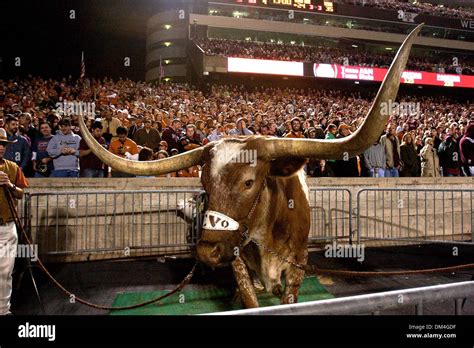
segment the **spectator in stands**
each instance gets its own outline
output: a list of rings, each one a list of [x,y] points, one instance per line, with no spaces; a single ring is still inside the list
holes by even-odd
[[[157,154],[157,159],[161,159],[168,158],[169,156],[167,152],[163,150],[160,150]],[[177,173],[176,172],[173,172],[169,173],[156,176],[158,177],[168,178],[171,177],[176,177]]]
[[[137,144],[132,140],[127,137],[129,131],[124,127],[120,125],[117,129],[117,135],[118,139],[112,141],[109,146],[109,151],[114,154],[123,158],[131,160],[138,160],[138,155],[139,153]],[[111,171],[111,176],[116,178],[121,177],[134,177],[134,175],[117,171],[112,168]]]
[[[403,165],[400,172],[400,176],[405,177],[413,177],[418,176],[421,170],[417,152],[415,146],[412,135],[410,132],[404,134],[400,148],[400,155],[401,161]]]
[[[105,165],[103,163],[92,151],[87,144],[84,139],[81,139],[80,144],[80,165],[81,177],[90,178],[103,178],[104,176]],[[104,147],[106,147],[106,143],[104,138],[102,137],[102,133],[103,127],[101,122],[96,121],[92,125],[91,132],[96,141]]]
[[[338,177],[359,177],[360,175],[359,162],[358,164],[359,158],[357,156],[350,158],[347,156],[343,155],[344,158],[341,160],[336,160],[335,167],[335,175]],[[342,123],[339,125],[338,132],[339,132],[337,138],[343,138],[348,136],[351,134],[349,125]]]
[[[133,139],[136,132],[144,127],[143,120],[143,116],[141,115],[137,115],[136,117],[132,116],[131,117],[130,119],[131,125],[128,132],[128,138]]]
[[[31,158],[31,147],[29,143],[26,138],[19,134],[19,123],[17,118],[10,115],[6,117],[5,124],[5,128],[8,137],[7,141],[13,141],[15,142],[6,147],[4,158],[13,162],[14,162],[25,172],[30,162]]]
[[[53,158],[54,170],[51,176],[54,177],[60,177],[64,178],[69,177],[79,177],[79,149],[81,137],[71,131],[71,124],[70,119],[64,118],[59,123],[60,131],[48,142],[47,151],[50,157]]]
[[[474,123],[470,123],[465,130],[464,136],[462,138],[460,142],[460,151],[461,161],[463,165],[463,169],[466,176],[474,176]]]
[[[291,124],[291,131],[287,133],[284,137],[287,138],[305,138],[303,134],[302,125],[301,127],[301,122],[300,118],[296,117],[294,117],[291,121],[290,126]]]
[[[224,137],[225,135],[226,134],[222,131],[222,127],[219,125],[215,127],[209,127],[208,130],[209,134],[207,138],[208,142],[217,141]]]
[[[154,151],[158,151],[160,142],[161,141],[161,137],[157,129],[152,128],[152,123],[151,119],[146,119],[144,122],[144,128],[137,130],[134,135],[133,139],[137,144],[141,146],[150,148]]]
[[[18,117],[19,125],[24,127],[26,132],[26,136],[30,139],[30,143],[33,144],[38,134],[37,130],[32,124],[33,119],[30,113],[23,113]]]
[[[442,141],[440,137],[436,128],[437,127],[431,127],[431,136],[433,139],[433,146],[437,151]]]
[[[440,170],[439,159],[435,149],[433,147],[433,139],[429,137],[425,139],[425,145],[420,153],[421,159],[421,177],[440,177]]]
[[[102,120],[102,124],[103,128],[102,131],[102,135],[106,141],[107,144],[111,143],[112,141],[117,139],[118,134],[117,133],[117,129],[121,126],[121,122],[117,118],[113,117],[113,115],[112,110],[107,105],[102,111],[101,115],[103,119]]]
[[[380,137],[370,148],[365,151],[363,155],[364,157],[365,164],[370,173],[370,177],[384,177],[385,175],[386,160],[385,149],[384,145],[380,143]]]
[[[229,135],[232,136],[236,136],[251,135],[255,134],[252,131],[247,128],[246,124],[246,120],[244,118],[239,118],[236,122],[236,124],[235,128],[229,131]]]
[[[140,151],[138,155],[138,161],[149,161],[153,160],[153,151],[152,149],[147,147],[143,147]],[[148,175],[149,176],[140,175],[135,176],[138,178],[154,178],[154,176]]]
[[[168,149],[168,145],[166,141],[163,140],[160,142],[158,154],[160,151],[164,151],[169,155],[167,151]]]
[[[329,140],[336,139],[336,136],[338,129],[336,125],[331,123],[327,127],[326,136],[325,134],[325,139]],[[335,169],[336,161],[334,160],[327,160],[326,163],[326,169],[328,173],[329,176],[335,176]]]
[[[186,132],[184,136],[180,138],[178,144],[180,152],[181,153],[191,150],[192,150],[203,145],[200,143],[199,138],[195,133],[196,126],[189,124],[186,127]]]
[[[439,157],[439,163],[442,170],[442,175],[449,177],[456,176],[460,176],[461,171],[460,168],[460,158],[458,147],[459,145],[453,134],[449,134],[445,139],[440,145],[437,152]]]
[[[174,119],[169,126],[165,128],[162,134],[162,139],[167,142],[169,150],[170,151],[173,149],[178,149],[178,142],[181,136],[180,130],[181,128],[181,121],[178,119]]]
[[[50,124],[46,122],[40,124],[39,128],[41,136],[36,139],[33,145],[32,150],[32,159],[34,174],[35,178],[49,177],[54,169],[53,161],[48,152],[47,147],[50,141],[53,137]]]
[[[197,120],[195,124],[196,126],[196,134],[198,137],[200,142],[203,143],[204,139],[206,139],[205,128],[205,124],[203,120]]]
[[[396,136],[396,128],[394,124],[390,123],[387,127],[387,131],[385,135],[382,136],[380,140],[384,147],[387,161],[386,164],[386,170],[385,177],[398,177],[401,165],[400,156],[400,146],[398,138]]]

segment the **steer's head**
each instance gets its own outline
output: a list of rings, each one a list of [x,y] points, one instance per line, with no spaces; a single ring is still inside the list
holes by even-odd
[[[242,235],[250,225],[252,220],[258,224],[259,217],[255,213],[258,204],[272,204],[267,200],[261,198],[267,183],[266,178],[270,176],[289,176],[301,169],[306,160],[300,157],[292,158],[267,159],[259,156],[261,148],[267,142],[265,137],[254,137],[238,139],[234,138],[224,139],[212,144],[205,152],[203,156],[204,162],[201,180],[208,197],[208,208],[205,213],[201,238],[197,246],[197,255],[199,260],[213,267],[225,266],[232,261],[238,251],[239,244],[242,240]]]
[[[305,158],[342,159],[360,154],[372,145],[378,138],[385,126],[390,114],[383,111],[394,102],[397,95],[401,76],[404,69],[413,43],[422,26],[422,24],[412,31],[402,45],[383,82],[368,115],[359,129],[351,135],[344,138],[332,140],[306,139],[286,139],[254,136],[246,139],[226,139],[192,150],[180,155],[154,161],[139,162],[127,160],[114,155],[102,147],[88,131],[81,117],[80,124],[83,137],[91,149],[102,161],[118,171],[139,175],[159,175],[172,172],[199,164],[203,164],[202,183],[209,196],[209,209],[205,218],[203,234],[197,249],[199,259],[212,266],[219,266],[227,263],[233,258],[235,246],[239,245],[242,233],[248,220],[248,215],[262,188],[266,177],[270,175],[287,175],[301,167]]]

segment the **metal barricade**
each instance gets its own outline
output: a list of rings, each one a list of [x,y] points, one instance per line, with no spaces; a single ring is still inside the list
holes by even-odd
[[[25,195],[24,204],[20,206],[21,216],[35,243],[39,246],[41,254],[58,255],[81,254],[104,252],[148,251],[163,255],[188,254],[198,239],[206,196],[204,191],[199,189],[175,189],[170,190],[136,191],[118,191],[37,193]],[[359,242],[363,240],[390,240],[397,241],[457,243],[472,243],[474,218],[473,209],[474,190],[399,189],[395,188],[365,189],[358,191],[355,203],[350,190],[339,188],[313,188],[309,189],[311,224],[308,244],[315,244],[336,241],[344,243]],[[194,201],[183,210],[183,203],[194,197]]]
[[[33,240],[39,247],[41,254],[57,255],[119,251],[127,254],[134,250],[153,250],[165,255],[171,255],[187,252],[196,242],[201,224],[198,212],[202,205],[204,191],[197,189],[187,190],[117,191],[41,193],[30,194],[25,197],[25,211],[28,215],[27,226]],[[186,204],[191,198],[196,202]]]
[[[342,240],[350,241],[352,237],[352,195],[350,191],[346,189],[330,188],[309,188],[311,220],[311,226],[309,236],[309,243],[325,241]]]
[[[357,195],[357,234],[358,240],[387,240],[402,241],[455,243],[472,243],[473,237],[473,208],[474,190],[430,189],[402,189],[390,188],[388,189],[364,189],[359,191]]]

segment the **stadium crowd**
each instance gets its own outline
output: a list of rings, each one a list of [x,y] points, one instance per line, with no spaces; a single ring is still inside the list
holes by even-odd
[[[362,6],[373,7],[398,11],[400,10],[412,13],[415,13],[433,16],[437,16],[451,18],[470,19],[474,19],[474,13],[473,9],[460,7],[455,8],[453,7],[435,5],[425,1],[420,1],[414,2],[410,0],[337,0],[337,2]]]
[[[359,94],[332,90],[303,90],[260,87],[252,89],[241,86],[213,85],[204,91],[185,84],[169,84],[155,85],[127,80],[95,79],[75,80],[68,78],[59,81],[30,77],[22,80],[0,81],[0,127],[5,128],[9,140],[17,141],[7,147],[5,157],[17,163],[29,177],[105,177],[121,177],[129,175],[107,168],[91,151],[81,137],[78,121],[82,114],[87,114],[86,124],[98,142],[118,156],[141,161],[169,157],[226,137],[256,134],[277,137],[331,139],[348,136],[360,126],[371,105],[373,96],[363,97]],[[336,161],[311,158],[305,168],[309,176],[366,176],[471,176],[474,172],[474,105],[455,102],[444,97],[416,97],[399,96],[399,103],[390,106],[391,119],[379,141],[361,155],[350,159]],[[197,177],[200,170],[198,166],[164,176]]]
[[[389,67],[393,59],[393,52],[376,53],[367,51],[361,51],[359,47],[351,52],[337,48],[325,46],[305,46],[289,44],[265,43],[219,39],[207,39],[196,41],[197,45],[202,48],[207,55],[217,55],[221,56],[260,59],[265,59],[289,61],[300,61],[314,63],[323,63],[347,65],[373,67]],[[411,56],[407,64],[407,70],[460,74],[470,75],[474,74],[474,69],[467,64],[468,58],[463,56],[457,55],[457,66],[454,66],[453,54],[438,54],[430,58],[412,57]]]

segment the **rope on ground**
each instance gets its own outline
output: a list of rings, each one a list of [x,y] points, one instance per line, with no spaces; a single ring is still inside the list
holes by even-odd
[[[165,294],[145,302],[129,306],[115,307],[108,306],[92,303],[79,297],[78,297],[68,290],[56,280],[54,276],[49,272],[37,254],[37,261],[38,265],[54,284],[58,288],[66,295],[69,297],[74,296],[74,300],[84,305],[97,309],[110,311],[113,310],[127,310],[142,307],[160,301],[182,290],[189,283],[193,276],[197,265],[196,261],[191,270],[177,287],[171,291]],[[17,213],[11,192],[5,187],[5,192],[10,209],[16,224],[19,228],[27,243],[31,246],[32,244]]]
[[[308,265],[304,267],[306,271],[312,271],[316,273],[323,274],[342,276],[354,277],[355,276],[360,277],[383,276],[409,275],[420,274],[447,273],[461,270],[470,269],[474,268],[474,263],[460,265],[437,268],[414,270],[400,271],[351,271],[339,270],[323,269],[319,268],[314,265]]]

